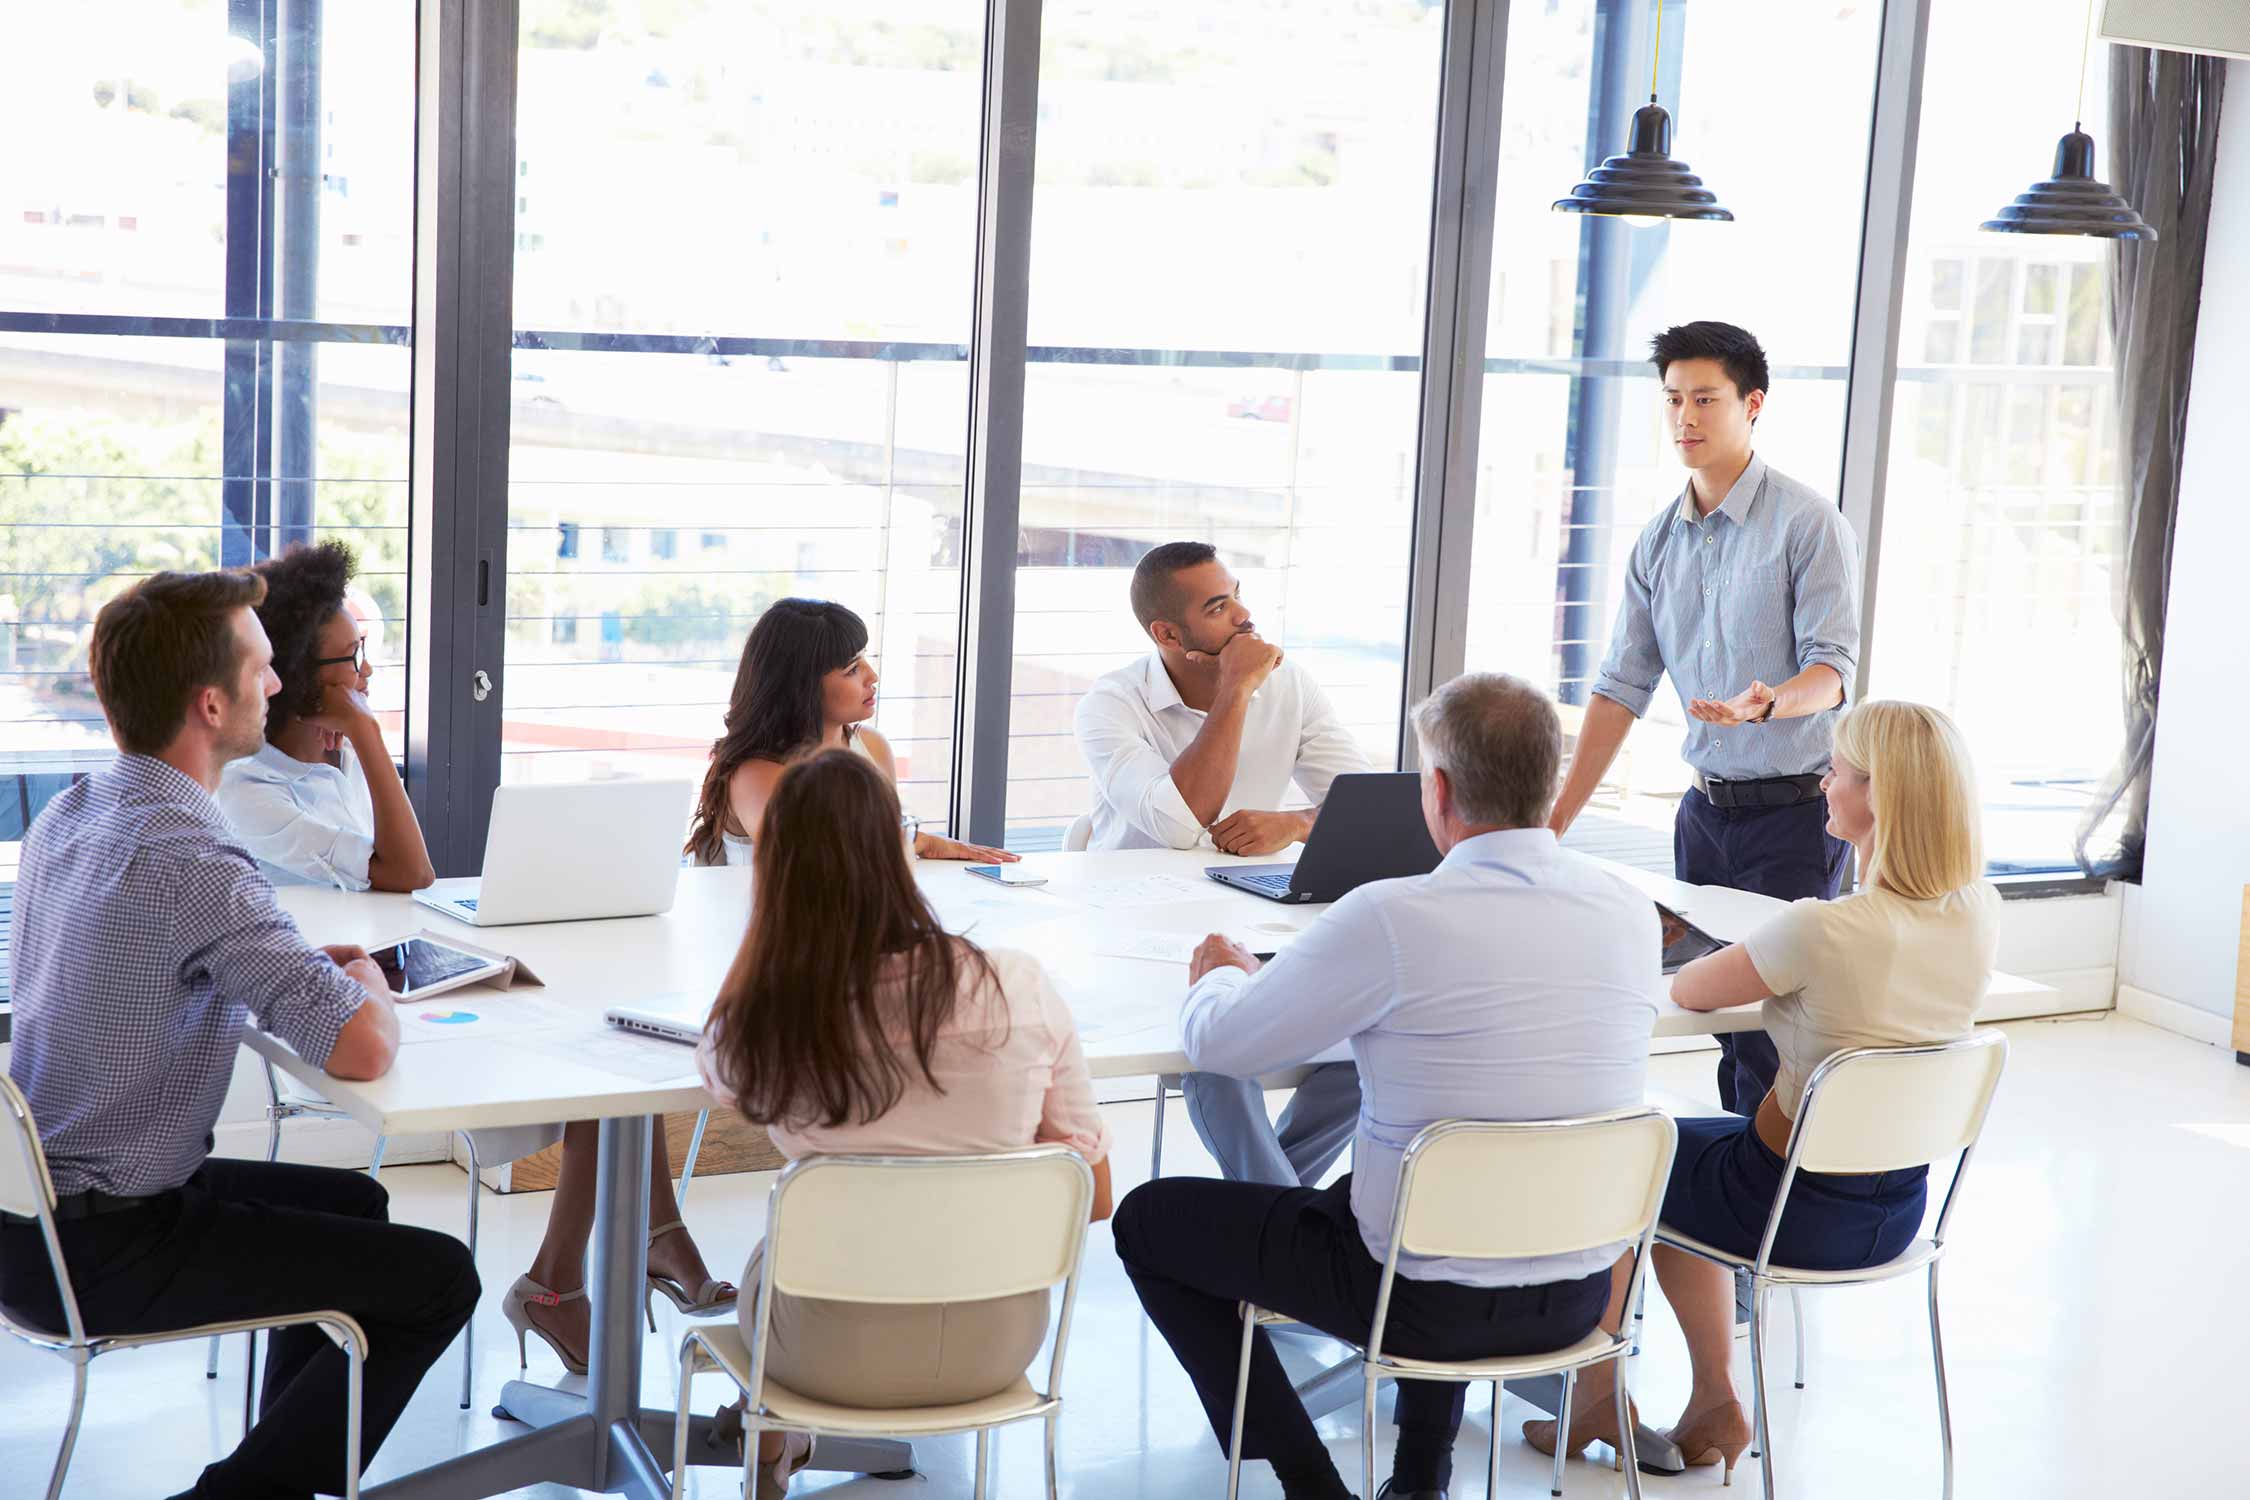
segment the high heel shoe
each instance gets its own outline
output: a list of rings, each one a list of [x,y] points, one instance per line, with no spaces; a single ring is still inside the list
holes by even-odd
[[[1731,1486],[1731,1474],[1741,1454],[1749,1447],[1752,1440],[1752,1426],[1739,1402],[1730,1399],[1697,1412],[1685,1415],[1667,1435],[1676,1446],[1684,1463],[1690,1467],[1723,1464],[1722,1484]]]
[[[1606,1394],[1595,1400],[1587,1400],[1584,1391],[1573,1396],[1573,1418],[1567,1450],[1572,1457],[1579,1456],[1590,1443],[1606,1443],[1612,1449],[1612,1468],[1622,1470],[1623,1450],[1617,1425],[1614,1399]],[[1557,1423],[1553,1418],[1523,1422],[1521,1430],[1526,1442],[1540,1453],[1551,1456],[1554,1452]],[[1628,1397],[1628,1420],[1638,1423],[1637,1409]]]
[[[733,1308],[739,1293],[733,1283],[708,1277],[692,1294],[686,1285],[676,1278],[650,1272],[647,1277],[648,1289],[644,1302],[651,1328],[654,1332],[653,1295],[660,1292],[685,1316],[708,1316]],[[684,1232],[684,1222],[676,1219],[652,1228],[649,1237],[650,1247],[667,1234],[677,1231]]]
[[[526,1333],[537,1335],[558,1356],[568,1374],[585,1375],[588,1367],[585,1354],[567,1349],[558,1336],[532,1320],[530,1310],[533,1305],[552,1308],[569,1302],[586,1300],[584,1288],[559,1294],[532,1280],[528,1275],[520,1275],[505,1295],[502,1306],[503,1315],[516,1332],[519,1348],[519,1368],[527,1368]]]
[[[813,1435],[791,1432],[783,1434],[783,1453],[774,1460],[761,1460],[758,1467],[754,1500],[784,1500],[791,1477],[809,1465],[815,1442]],[[742,1407],[738,1402],[722,1408],[715,1414],[706,1441],[708,1447],[721,1452],[731,1450],[739,1463],[743,1442]]]

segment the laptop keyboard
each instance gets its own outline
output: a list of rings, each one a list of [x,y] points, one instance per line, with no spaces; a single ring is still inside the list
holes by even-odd
[[[1290,894],[1292,887],[1292,874],[1285,872],[1247,873],[1237,877],[1240,883],[1262,892],[1278,896]]]

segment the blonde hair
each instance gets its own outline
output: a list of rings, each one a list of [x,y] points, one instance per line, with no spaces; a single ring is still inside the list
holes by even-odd
[[[1913,900],[1933,900],[1968,886],[1983,877],[1980,798],[1973,763],[1960,729],[1945,713],[1926,705],[1896,700],[1871,700],[1850,709],[1833,731],[1833,756],[1867,776],[1874,826],[1865,880]]]

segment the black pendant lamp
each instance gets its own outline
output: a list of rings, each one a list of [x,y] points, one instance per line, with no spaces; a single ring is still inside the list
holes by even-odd
[[[1988,232],[2089,236],[2155,242],[2160,236],[2124,198],[2095,177],[2095,144],[2079,123],[2058,144],[2053,177],[2036,183],[1979,227]],[[2091,11],[2089,6],[2087,42],[2082,45],[2080,92],[2082,108],[2086,63],[2086,47],[2090,45]]]
[[[1649,103],[1635,112],[1628,153],[1609,157],[1552,206],[1556,212],[1618,216],[1649,223],[1668,218],[1732,222],[1735,216],[1718,204],[1715,194],[1703,186],[1702,179],[1670,155],[1671,118],[1656,101],[1656,58],[1652,55],[1652,89]],[[1657,0],[1656,46],[1651,53],[1660,53],[1663,0]]]

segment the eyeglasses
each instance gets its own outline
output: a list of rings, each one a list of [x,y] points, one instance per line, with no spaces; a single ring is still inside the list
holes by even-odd
[[[364,674],[368,668],[367,642],[364,636],[356,643],[354,652],[348,655],[315,659],[311,664],[317,669],[328,665],[345,664],[352,664],[357,672]]]

